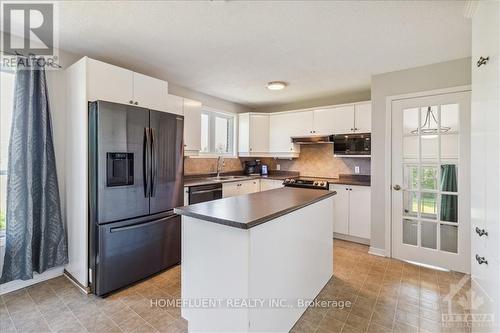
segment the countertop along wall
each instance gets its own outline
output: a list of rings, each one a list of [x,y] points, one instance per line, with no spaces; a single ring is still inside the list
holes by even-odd
[[[390,215],[392,211],[386,211],[386,196],[387,192],[385,180],[386,168],[391,167],[385,163],[386,155],[391,153],[386,144],[386,97],[402,94],[461,86],[471,84],[471,58],[464,58],[395,72],[372,75],[372,85],[371,89],[372,103],[372,173],[371,182],[372,188],[371,215],[371,248],[380,253],[390,248],[390,244],[385,243],[385,221]]]

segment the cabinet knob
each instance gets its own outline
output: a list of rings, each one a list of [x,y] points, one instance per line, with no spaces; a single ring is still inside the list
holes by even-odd
[[[136,105],[138,105],[138,102],[136,101],[133,103]]]
[[[488,232],[484,229],[480,229],[479,227],[476,227],[475,230],[477,234],[481,237],[484,235],[484,236],[488,236]]]
[[[249,148],[250,151],[252,151],[252,148]]]
[[[131,100],[130,99],[129,104],[133,104],[133,101]]]
[[[488,264],[488,261],[484,258],[486,257],[482,257],[477,254],[476,254],[475,258],[477,262],[481,265],[482,264]]]
[[[477,67],[481,67],[483,65],[487,64],[489,60],[489,57],[484,58],[484,57],[481,56],[477,62]]]

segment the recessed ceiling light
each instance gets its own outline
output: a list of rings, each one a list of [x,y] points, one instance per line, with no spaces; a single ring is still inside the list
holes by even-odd
[[[287,83],[282,81],[272,81],[267,83],[267,88],[270,90],[280,90],[284,89],[287,85]]]

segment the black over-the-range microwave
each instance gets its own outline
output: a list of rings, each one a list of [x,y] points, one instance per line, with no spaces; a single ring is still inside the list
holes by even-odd
[[[332,139],[334,148],[334,155],[356,156],[371,155],[371,133],[357,133],[355,134],[349,134],[333,135]]]

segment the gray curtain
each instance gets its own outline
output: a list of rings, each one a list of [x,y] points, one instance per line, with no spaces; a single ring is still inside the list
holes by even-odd
[[[6,237],[6,248],[3,268],[0,284],[18,279],[27,280],[33,278],[33,272],[41,273],[47,269],[67,263],[67,241],[61,213],[54,149],[45,70],[32,58],[19,58],[15,81],[14,105],[8,155]]]

